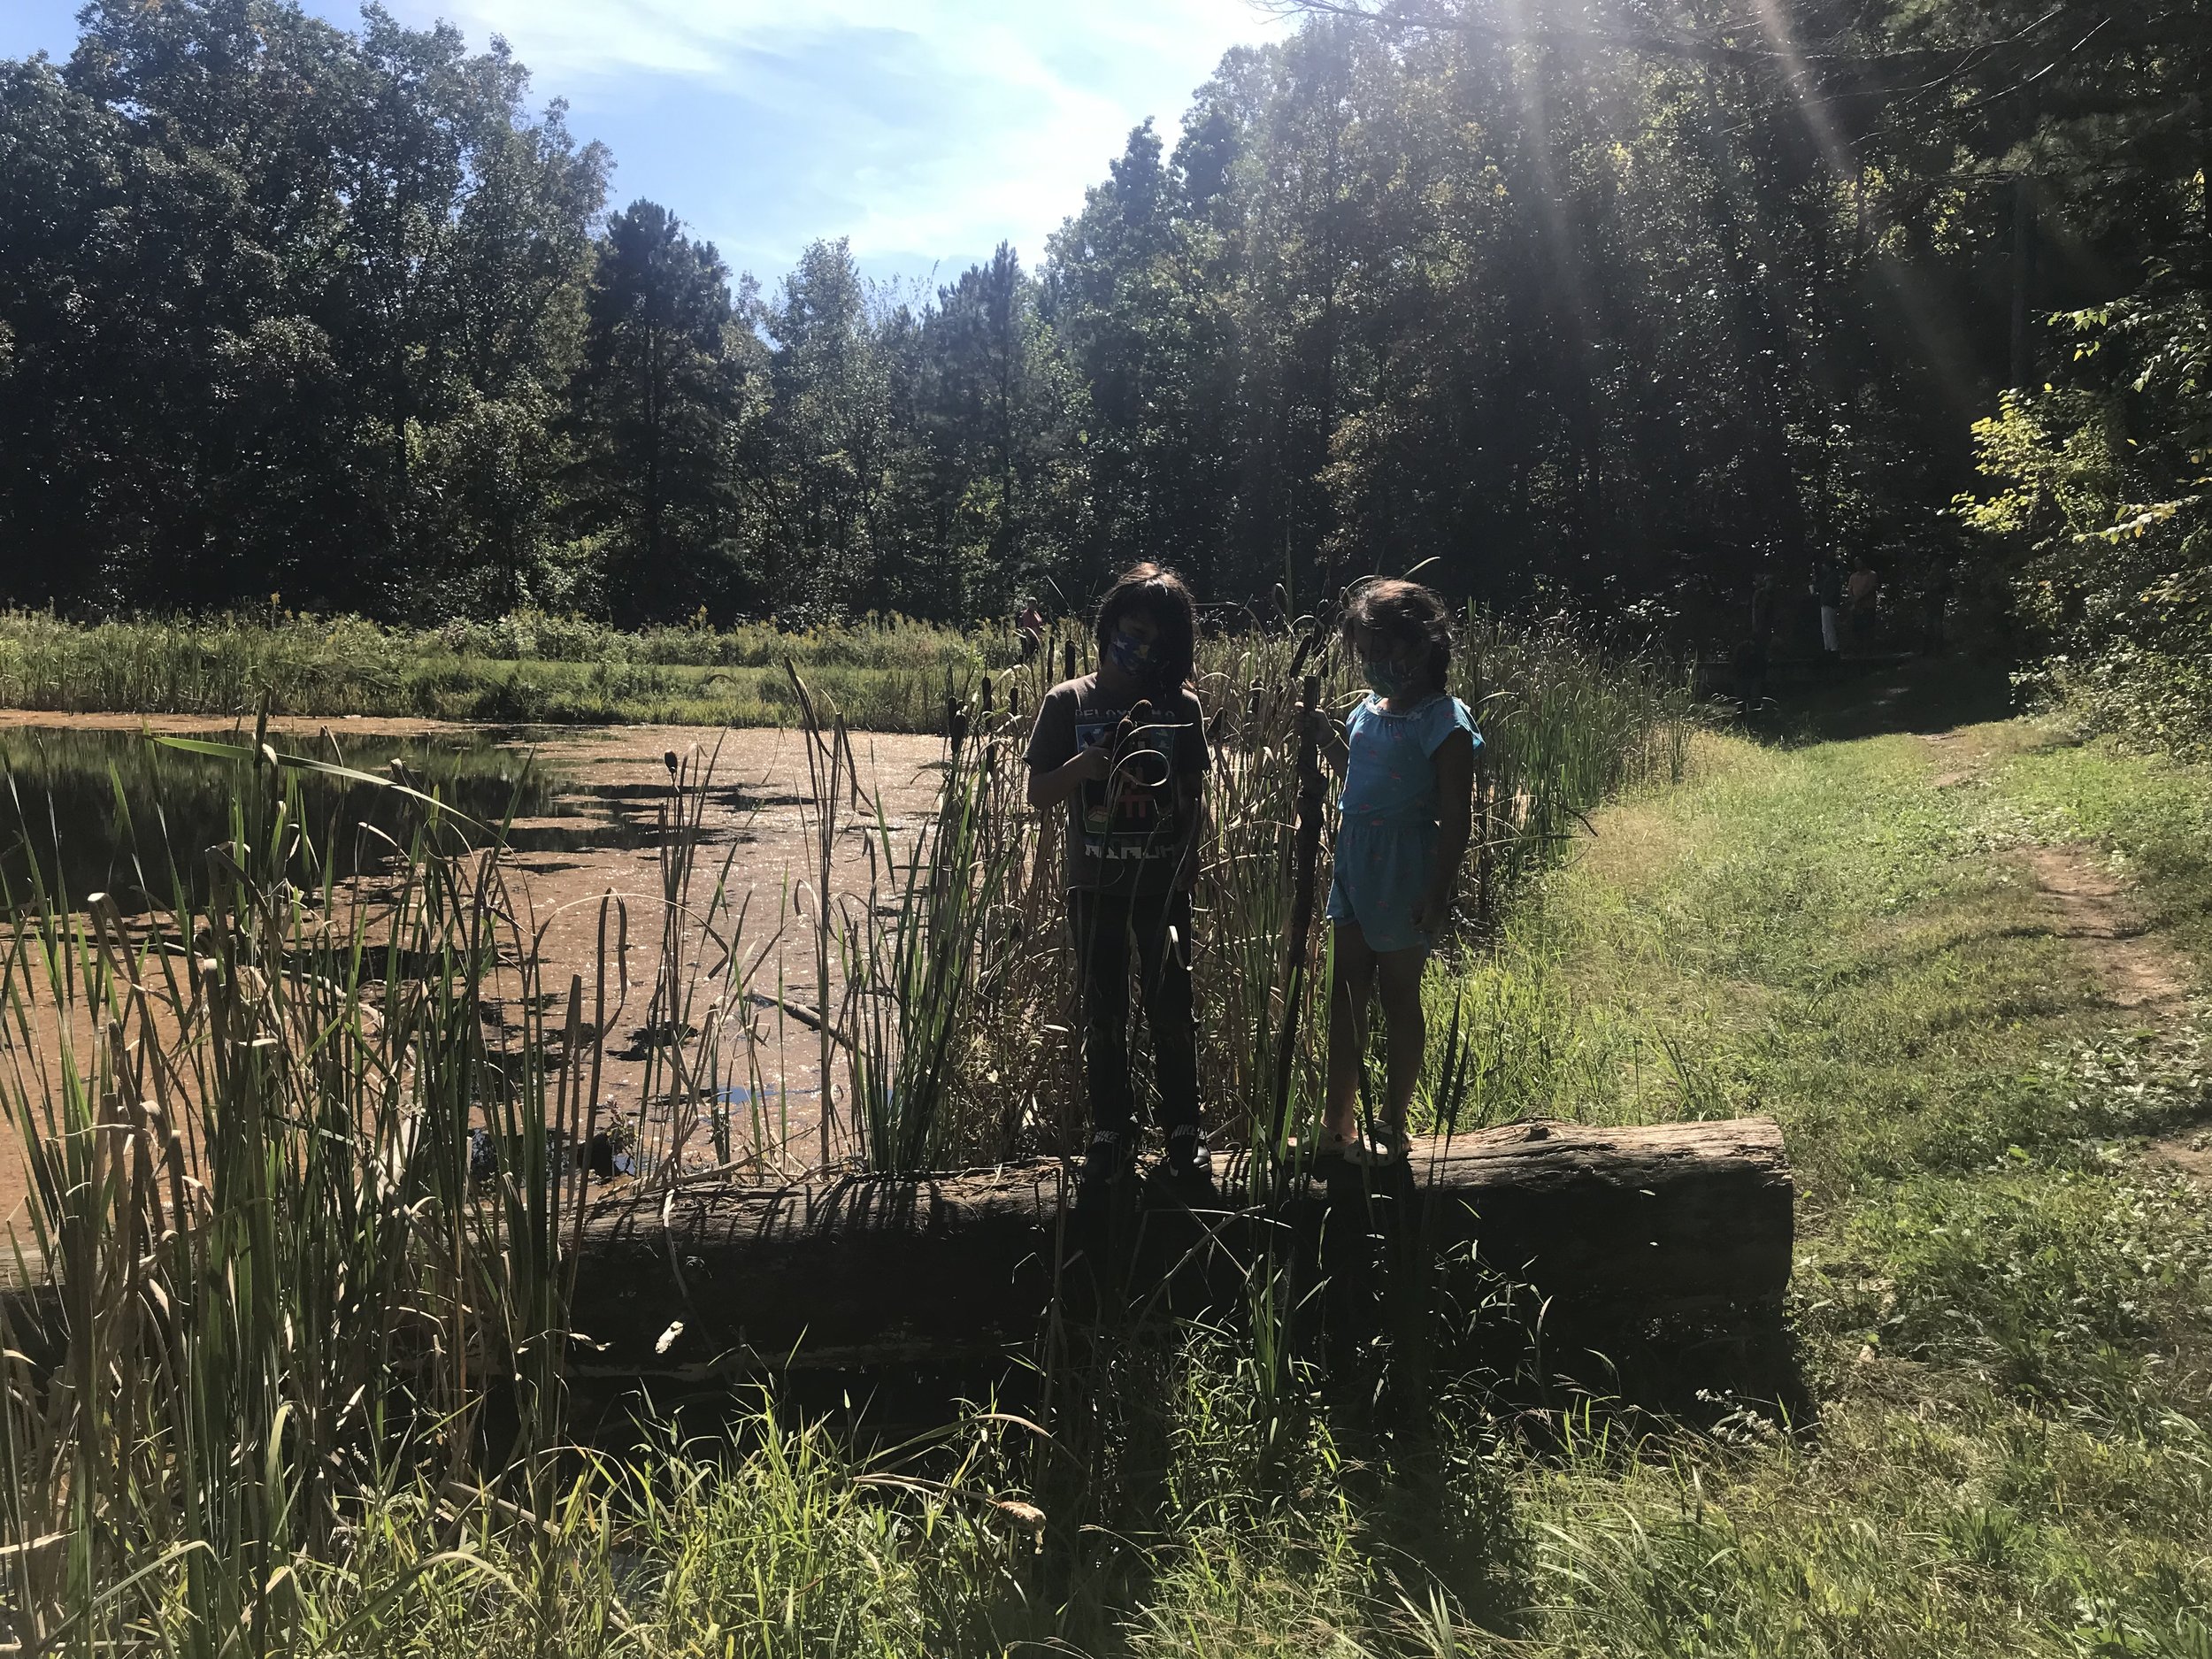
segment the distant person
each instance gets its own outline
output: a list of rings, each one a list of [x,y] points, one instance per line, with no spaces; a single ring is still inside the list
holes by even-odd
[[[1775,624],[1777,603],[1777,586],[1772,572],[1763,572],[1755,578],[1752,589],[1750,636],[1763,650],[1770,646]]]
[[[1766,701],[1769,668],[1769,653],[1765,641],[1755,636],[1744,639],[1734,650],[1732,659],[1732,676],[1740,711],[1745,717],[1754,714]]]
[[[1928,655],[1940,655],[1947,649],[1947,612],[1955,581],[1951,566],[1947,563],[1935,566],[1922,594],[1922,650]]]
[[[1832,557],[1824,556],[1814,565],[1809,591],[1818,607],[1823,652],[1832,659],[1840,657],[1840,609],[1843,603],[1845,579],[1840,563]]]
[[[1870,565],[1863,561],[1852,572],[1846,588],[1855,646],[1863,653],[1871,649],[1876,631],[1880,580]]]
[[[1081,996],[1085,1075],[1092,1131],[1080,1179],[1085,1196],[1094,1194],[1133,1165],[1137,1141],[1128,1046],[1128,951],[1133,936],[1166,1139],[1166,1165],[1174,1175],[1203,1178],[1211,1169],[1198,1102],[1195,1019],[1191,976],[1192,903],[1209,754],[1199,703],[1188,687],[1194,657],[1195,612],[1190,593],[1175,572],[1148,562],[1130,567],[1104,595],[1095,619],[1098,672],[1056,685],[1041,703],[1026,753],[1029,803],[1041,812],[1067,806],[1065,887]]]
[[[1033,599],[1024,602],[1017,618],[1016,626],[1021,639],[1021,660],[1025,664],[1033,660],[1041,646],[1045,633],[1046,618]]]
[[[1325,1110],[1320,1149],[1365,1164],[1394,1164],[1406,1156],[1408,1115],[1426,1053],[1421,983],[1425,961],[1446,922],[1469,842],[1475,749],[1480,740],[1469,709],[1446,689],[1451,648],[1451,614],[1437,594],[1411,582],[1382,580],[1356,589],[1347,607],[1342,633],[1371,692],[1323,749],[1343,779],[1340,827],[1327,914],[1334,926]],[[1386,1035],[1386,1092],[1383,1115],[1363,1138],[1356,1116],[1366,1048],[1368,1003],[1379,985]]]

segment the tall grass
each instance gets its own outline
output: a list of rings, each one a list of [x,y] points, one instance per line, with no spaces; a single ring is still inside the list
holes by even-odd
[[[1341,1459],[1280,1347],[1244,1361],[1201,1339],[1125,1401],[1083,1392],[1041,1425],[996,1414],[888,1463],[856,1462],[772,1406],[722,1448],[664,1438],[627,1458],[566,1454],[566,1291],[606,1037],[637,1001],[670,1128],[641,1174],[650,1184],[767,1156],[768,1125],[731,1111],[730,1079],[766,1098],[747,941],[767,928],[732,860],[703,856],[710,757],[675,760],[662,821],[662,930],[649,986],[626,980],[627,911],[607,901],[595,976],[544,983],[534,923],[493,825],[394,786],[403,817],[373,884],[350,881],[309,830],[299,778],[328,764],[278,756],[257,736],[250,749],[188,744],[231,777],[233,821],[202,882],[143,870],[138,885],[167,901],[129,921],[108,901],[34,883],[5,898],[6,1108],[35,1174],[26,1270],[45,1291],[1,1303],[0,1449],[11,1496],[0,1507],[5,1633],[27,1650],[257,1655],[312,1651],[998,1652],[1016,1638],[1233,1652],[1238,1606],[1287,1571],[1312,1576],[1300,1617],[1391,1646],[1455,1640],[1456,1601],[1359,1551],[1349,1511],[1309,1514],[1291,1497]],[[895,1171],[1071,1149],[1080,1130],[1055,823],[1026,810],[1017,748],[1056,662],[937,675],[933,716],[951,731],[935,812],[900,826],[859,789],[850,741],[795,659],[782,672],[807,726],[820,862],[811,891],[783,895],[775,924],[815,930],[823,1086],[820,1157]],[[1277,1064],[1294,1066],[1302,1112],[1314,1102],[1319,1023],[1309,1010],[1297,1054],[1276,1054],[1287,995],[1321,996],[1320,939],[1297,974],[1286,949],[1298,641],[1210,641],[1199,685],[1215,756],[1198,897],[1202,1078],[1220,1133],[1235,1141],[1268,1122]],[[1684,703],[1655,669],[1611,664],[1563,634],[1533,646],[1478,619],[1463,657],[1483,687],[1493,904],[1609,788],[1664,764]],[[837,897],[829,869],[841,824],[858,825],[874,852],[869,891]]]
[[[234,752],[233,834],[204,855],[215,879],[197,904],[174,869],[142,884],[173,895],[173,908],[132,927],[105,895],[7,894],[12,926],[0,971],[8,1027],[5,1102],[35,1180],[31,1240],[51,1290],[44,1332],[11,1331],[0,1438],[16,1487],[1,1564],[18,1640],[90,1653],[128,1643],[170,1619],[195,1652],[284,1650],[298,1602],[291,1578],[345,1529],[358,1493],[398,1471],[462,1473],[489,1436],[529,1501],[546,1490],[527,1477],[560,1432],[564,1229],[581,1187],[554,1158],[580,1115],[580,995],[540,998],[515,937],[504,865],[469,847],[443,808],[422,798],[386,900],[369,903],[340,886],[303,827],[297,771],[259,745]],[[519,1023],[488,1031],[482,1010],[503,989]],[[26,1356],[59,1346],[50,1375]]]
[[[321,618],[272,611],[211,619],[111,621],[83,627],[41,612],[0,614],[0,703],[35,710],[246,716],[266,702],[280,713],[434,718],[510,723],[617,721],[749,726],[797,725],[800,714],[781,664],[792,659],[808,672],[815,688],[861,730],[933,731],[941,718],[943,679],[949,671],[963,679],[1016,658],[1017,644],[1008,628],[957,631],[891,617],[841,626],[783,631],[771,624],[657,628],[633,634],[540,612],[430,629],[388,628],[356,618]]]
[[[1588,825],[1586,814],[1623,788],[1650,780],[1681,782],[1691,734],[1700,721],[1686,678],[1659,657],[1609,651],[1586,626],[1562,617],[1529,626],[1508,623],[1470,609],[1454,656],[1454,688],[1472,708],[1486,741],[1479,758],[1474,857],[1471,867],[1478,918],[1486,927],[1494,924],[1501,903]]]
[[[1060,816],[1029,811],[1021,753],[1038,701],[1056,678],[1085,664],[1077,639],[1055,640],[1035,662],[947,683],[939,727],[953,733],[936,811],[898,848],[884,828],[880,803],[861,799],[856,816],[873,825],[875,887],[864,900],[811,910],[821,964],[841,963],[847,986],[839,1038],[821,1033],[823,1076],[844,1070],[852,1142],[879,1170],[967,1164],[1072,1150],[1080,1141],[1073,982],[1061,918]],[[1351,664],[1321,629],[1203,641],[1195,680],[1212,756],[1194,903],[1202,1093],[1218,1133],[1239,1143],[1271,1120],[1278,1071],[1288,1065],[1297,1102],[1317,1102],[1327,929],[1317,924],[1296,965],[1289,955],[1301,675],[1319,672],[1329,718],[1356,699]],[[1697,711],[1684,681],[1661,659],[1607,653],[1594,637],[1564,620],[1528,627],[1469,612],[1455,655],[1454,689],[1477,709],[1481,728],[1474,850],[1463,874],[1468,949],[1494,934],[1508,903],[1586,827],[1587,813],[1618,791],[1647,780],[1679,780]],[[790,673],[810,733],[817,834],[834,838],[839,799],[859,787],[838,726],[794,666]],[[1494,1057],[1474,1046],[1494,1025],[1470,1015],[1443,1065],[1454,1099],[1497,1099]],[[1288,995],[1301,1000],[1294,1053],[1280,1053]],[[1329,824],[1316,887],[1326,893],[1334,806],[1324,803]],[[1140,1105],[1148,1104],[1147,1068],[1137,1066]]]

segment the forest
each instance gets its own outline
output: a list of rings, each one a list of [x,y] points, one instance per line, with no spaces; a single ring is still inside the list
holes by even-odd
[[[366,9],[338,28],[282,0],[91,0],[67,58],[0,63],[0,1654],[254,1659],[2208,1659],[2212,1565],[2212,0],[1254,0],[1292,27],[1226,57],[1174,122],[1141,121],[1048,242],[919,284],[876,281],[832,224],[787,273],[734,272],[675,203],[637,201],[505,46]],[[1404,721],[1449,714],[1405,844],[1434,832],[1433,945],[1377,953],[1360,918],[1381,807],[1330,782],[1337,715],[1372,778],[1421,767],[1386,736],[1417,659],[1429,682]],[[1154,944],[1116,1052],[1118,964],[1062,856],[1125,811],[1143,823],[1166,773],[1187,845]],[[1134,697],[1070,761],[1036,746],[1094,657]],[[1168,584],[1119,621],[1093,596],[1139,557],[1187,572],[1198,613]],[[1385,654],[1370,605],[1394,594],[1427,619]],[[1112,804],[1036,790],[1088,764]]]
[[[1210,601],[1272,614],[1363,570],[1422,565],[1440,588],[1497,605],[1560,604],[1723,644],[1756,572],[1797,586],[1817,555],[1870,563],[1899,598],[1931,591],[1978,603],[2004,651],[2051,661],[2066,688],[2195,731],[2208,699],[2206,511],[2212,20],[2201,1],[1623,0],[1284,0],[1304,21],[1283,43],[1229,52],[1173,134],[1145,122],[1042,250],[1010,248],[937,285],[871,284],[841,239],[816,242],[788,273],[733,273],[669,204],[608,202],[609,152],[576,138],[503,44],[403,27],[373,5],[349,33],[273,0],[97,1],[69,58],[0,65],[0,595],[72,615],[282,606],[418,623],[536,608],[622,624],[897,613],[970,622],[1030,593],[1055,611],[1137,556],[1176,563]]]

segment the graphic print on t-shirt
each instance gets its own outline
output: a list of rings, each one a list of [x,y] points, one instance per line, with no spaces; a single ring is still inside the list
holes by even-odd
[[[1171,784],[1178,726],[1154,714],[1144,726],[1134,727],[1120,749],[1109,779],[1083,783],[1077,818],[1087,853],[1102,860],[1114,862],[1173,857],[1180,851],[1177,833],[1176,795]],[[1077,711],[1075,728],[1078,750],[1102,746],[1113,749],[1126,710],[1084,709]]]

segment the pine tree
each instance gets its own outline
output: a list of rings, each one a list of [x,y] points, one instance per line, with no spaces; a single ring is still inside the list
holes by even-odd
[[[641,200],[608,219],[585,298],[586,333],[582,362],[573,389],[577,523],[596,549],[605,608],[616,618],[631,623],[676,617],[702,603],[726,612],[743,599],[732,449],[745,394],[745,372],[726,271],[712,245],[690,240],[678,219],[657,204]]]

